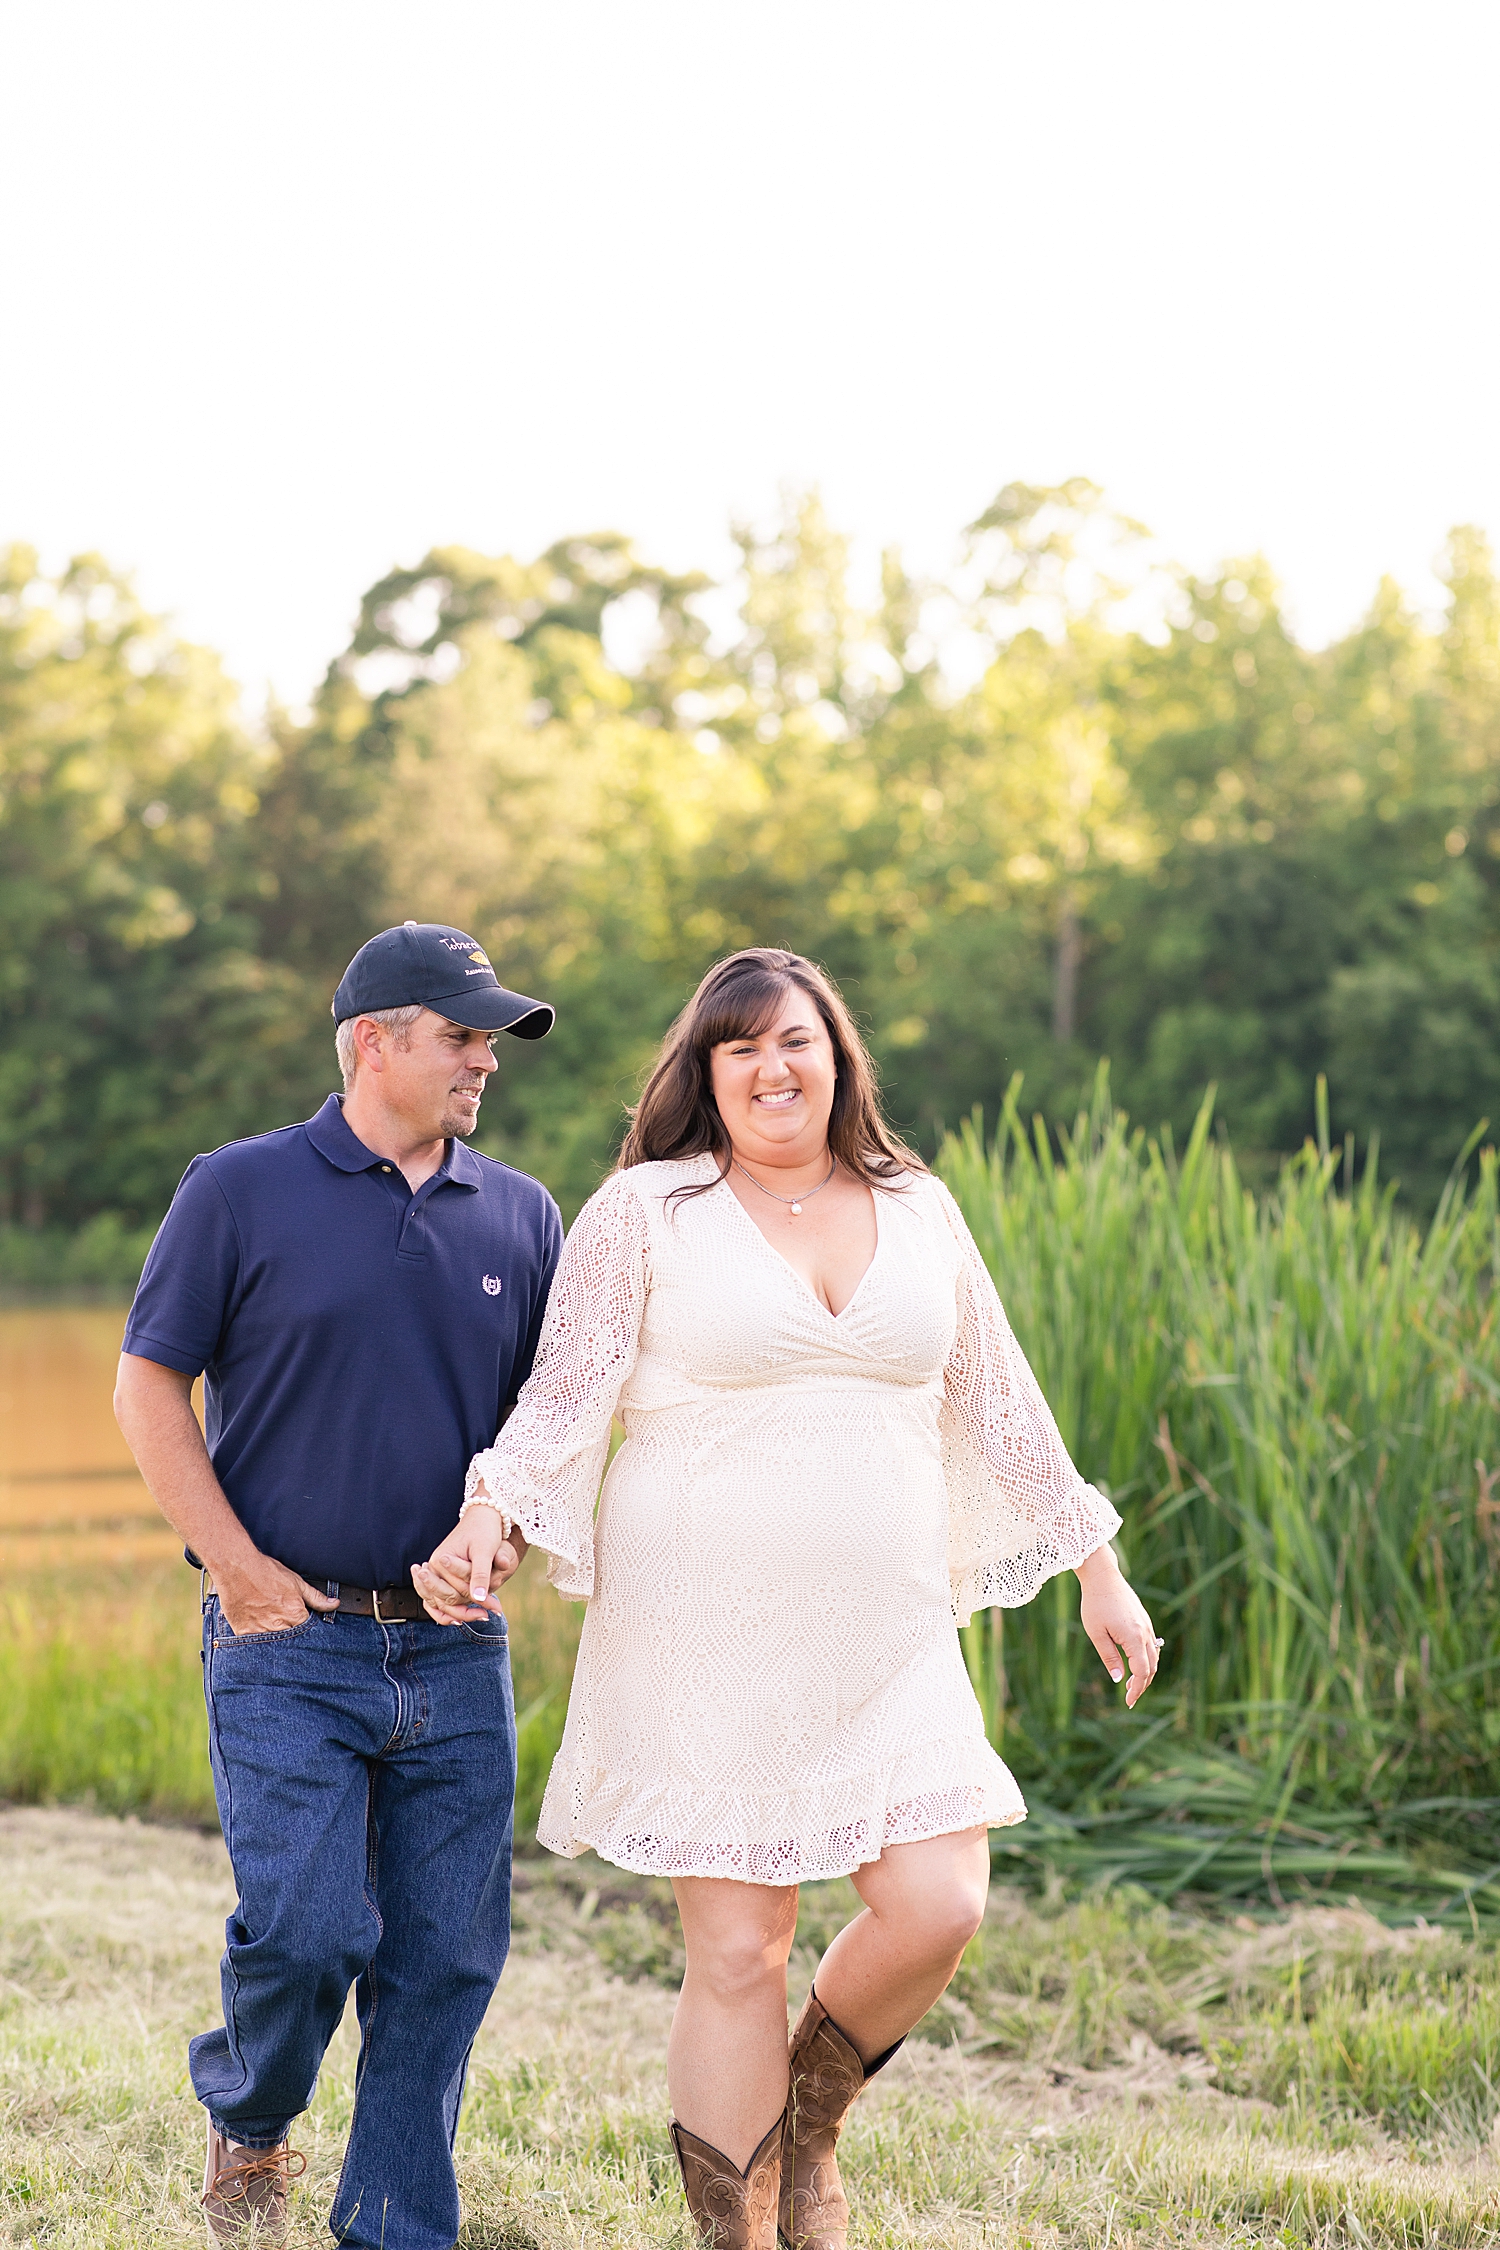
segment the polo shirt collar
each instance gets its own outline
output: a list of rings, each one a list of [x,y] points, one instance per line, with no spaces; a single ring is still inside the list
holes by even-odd
[[[382,1162],[355,1134],[346,1122],[338,1096],[331,1094],[317,1113],[303,1127],[313,1146],[329,1161],[346,1173],[362,1172]],[[461,1141],[449,1140],[445,1159],[430,1184],[446,1181],[476,1190],[482,1186],[483,1174],[479,1160]]]
[[[341,1103],[336,1095],[330,1094],[321,1108],[305,1125],[304,1129],[315,1148],[339,1169],[351,1173],[363,1171],[381,1161],[353,1132],[345,1121]]]
[[[479,1158],[461,1141],[453,1137],[448,1144],[448,1155],[441,1174],[456,1184],[477,1190],[483,1185],[483,1173]]]

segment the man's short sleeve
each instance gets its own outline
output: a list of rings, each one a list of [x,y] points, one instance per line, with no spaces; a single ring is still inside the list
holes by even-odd
[[[206,1159],[200,1156],[188,1167],[150,1250],[127,1322],[121,1350],[196,1378],[215,1357],[240,1280],[241,1246],[232,1211]]]

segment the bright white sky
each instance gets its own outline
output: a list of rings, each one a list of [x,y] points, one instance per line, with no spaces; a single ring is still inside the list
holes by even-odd
[[[1430,602],[1430,561],[1452,521],[1499,523],[1500,7],[1483,0],[665,0],[0,0],[0,202],[7,214],[0,383],[0,535],[36,542],[48,560],[98,547],[258,693],[301,699],[342,644],[363,587],[439,542],[529,555],[562,533],[618,526],[668,565],[725,568],[729,513],[765,513],[782,479],[817,480],[832,512],[866,547],[897,539],[919,567],[944,567],[961,528],[1006,480],[1091,475],[1195,567],[1260,547],[1280,571],[1304,636],[1320,641],[1353,622],[1385,570]]]

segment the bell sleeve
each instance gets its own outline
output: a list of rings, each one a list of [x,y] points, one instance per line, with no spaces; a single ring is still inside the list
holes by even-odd
[[[937,1200],[960,1251],[957,1334],[944,1371],[944,1399],[939,1418],[949,1509],[949,1565],[954,1615],[961,1626],[981,1607],[1022,1607],[1049,1578],[1083,1561],[1122,1527],[1113,1505],[1075,1469],[1034,1375],[1010,1328],[991,1276],[950,1192],[934,1179]]]
[[[563,1247],[540,1335],[534,1367],[494,1444],[472,1457],[464,1497],[493,1500],[548,1558],[548,1579],[561,1595],[584,1600],[594,1591],[594,1511],[616,1405],[635,1364],[648,1284],[649,1234],[641,1199],[625,1179],[617,1175],[584,1207]]]

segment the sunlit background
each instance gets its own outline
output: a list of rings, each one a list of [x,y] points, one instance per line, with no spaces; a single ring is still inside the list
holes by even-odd
[[[559,1018],[543,1043],[503,1041],[477,1144],[546,1182],[570,1221],[605,1173],[661,1034],[712,959],[746,943],[792,944],[830,966],[864,1025],[892,1114],[954,1191],[1079,1468],[1119,1502],[1124,1558],[1167,1646],[1149,1702],[1127,1713],[1079,1635],[1071,1583],[964,1632],[975,1694],[1033,1810],[996,1839],[997,1917],[924,2039],[964,2044],[859,2154],[883,2239],[1106,2244],[1492,2242],[1500,2037],[1500,1324],[1500,619],[1498,9],[1466,0],[743,2],[0,0],[0,1968],[26,2003],[0,2019],[0,2206],[57,2243],[201,2240],[176,2142],[182,2028],[211,2020],[214,1938],[139,1875],[202,1845],[48,1806],[213,1824],[197,1647],[199,1584],[132,1465],[108,1403],[126,1302],[192,1154],[310,1115],[337,1084],[328,1000],[357,945],[407,915],[460,923]],[[610,1987],[608,2066],[577,2047],[580,1946],[616,1975],[672,1985],[680,1962],[666,1898],[583,1862],[536,2053],[510,2015],[538,1923],[511,1972],[463,2131],[476,2241],[552,2242],[566,2209],[635,2242],[670,2226],[662,2097],[619,2071],[642,1988]],[[580,1620],[529,1561],[510,1588],[523,1850],[561,1731]],[[326,2072],[312,2180],[333,2160],[349,2093]],[[198,1956],[174,2001],[152,1916]],[[35,1839],[35,1908],[12,1909],[21,1836]]]
[[[1386,570],[1427,603],[1436,546],[1454,521],[1500,522],[1496,246],[1500,14],[1475,0],[1019,5],[1018,0],[601,4],[442,3],[10,5],[0,69],[0,192],[7,212],[0,536],[31,538],[50,562],[87,547],[137,571],[144,598],[223,653],[250,696],[304,700],[344,639],[362,589],[440,542],[530,555],[565,533],[615,526],[669,567],[729,567],[728,517],[766,512],[781,480],[815,481],[866,557],[894,539],[920,568],[947,567],[960,529],[1007,479],[1088,474],[1194,567],[1259,548],[1273,559],[1301,635],[1318,643],[1352,624]]]

